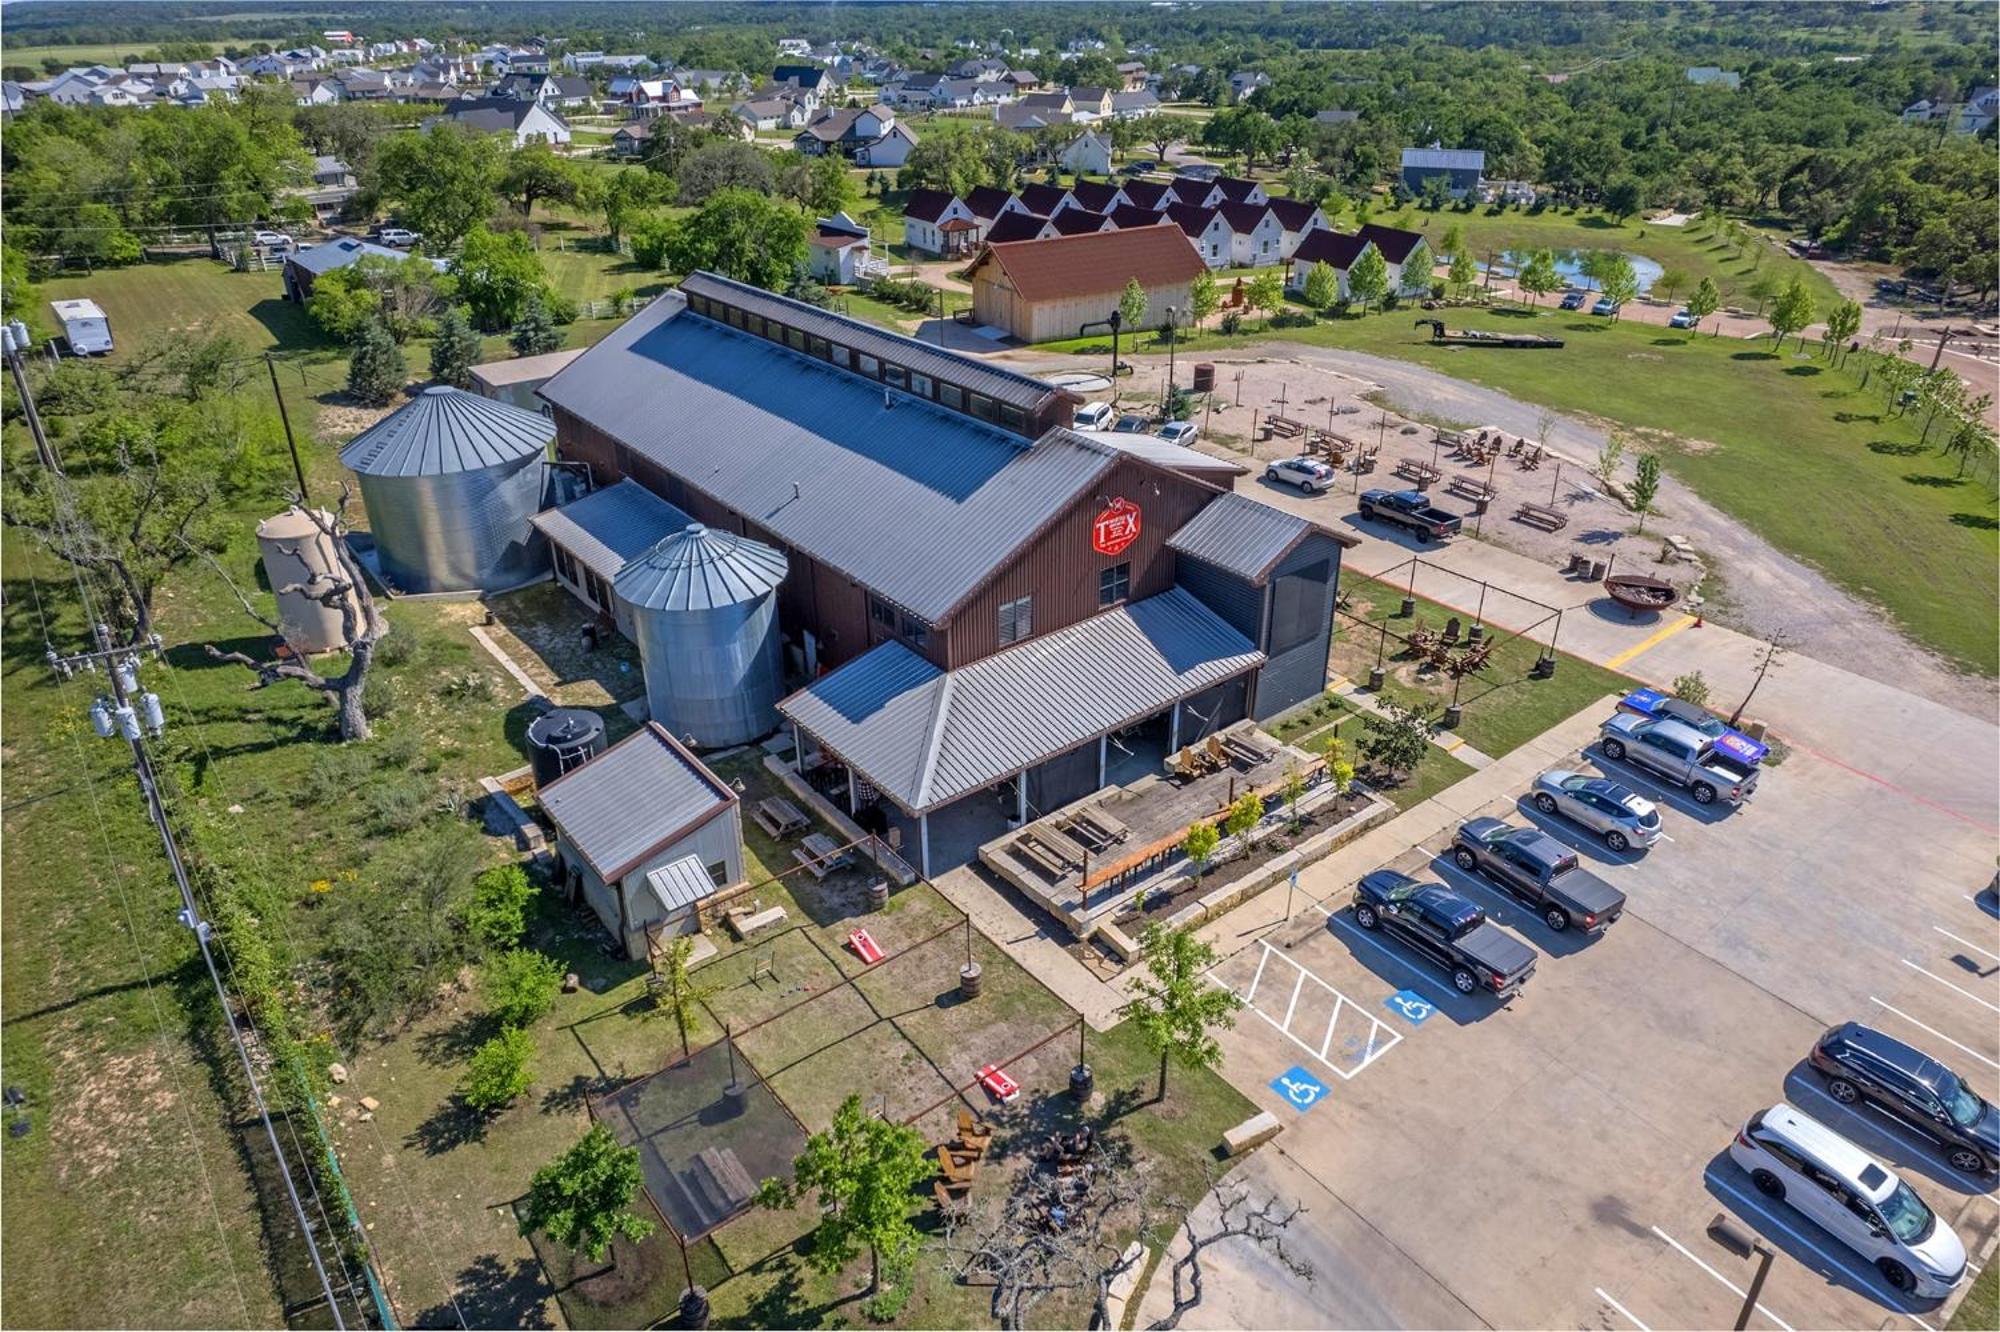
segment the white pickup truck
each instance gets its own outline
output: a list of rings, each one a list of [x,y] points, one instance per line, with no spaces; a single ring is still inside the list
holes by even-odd
[[[1708,737],[1682,721],[1619,712],[1602,724],[1600,748],[1609,759],[1628,761],[1662,780],[1685,787],[1697,804],[1708,805],[1720,800],[1734,807],[1749,799],[1758,782],[1759,768],[1724,755]]]

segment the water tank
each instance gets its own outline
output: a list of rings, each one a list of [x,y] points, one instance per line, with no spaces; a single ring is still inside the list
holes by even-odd
[[[614,593],[628,606],[641,654],[651,716],[675,736],[703,748],[725,747],[757,739],[775,729],[782,683],[780,642],[775,593],[789,569],[784,555],[767,545],[696,523],[665,538],[623,567],[614,580]]]
[[[262,521],[255,531],[268,584],[276,596],[279,621],[287,644],[299,653],[320,653],[345,646],[342,614],[339,602],[328,605],[308,593],[325,591],[328,579],[342,579],[333,542],[305,511],[295,506]],[[359,615],[358,599],[350,592],[346,599]],[[332,517],[321,510],[320,517],[330,526]]]
[[[358,475],[383,576],[402,591],[415,593],[506,589],[530,580],[546,567],[547,548],[529,519],[543,507],[544,461],[556,427],[546,417],[450,387],[431,387],[344,447],[341,460]]]
[[[1215,381],[1215,367],[1213,363],[1198,363],[1194,366],[1192,389],[1194,393],[1207,393],[1214,391]]]
[[[603,720],[596,712],[582,709],[556,708],[538,717],[527,728],[527,742],[534,783],[537,789],[590,760],[605,749],[605,732]]]

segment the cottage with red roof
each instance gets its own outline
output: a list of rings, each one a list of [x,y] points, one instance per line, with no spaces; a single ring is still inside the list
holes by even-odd
[[[968,253],[977,246],[982,229],[978,220],[968,205],[953,194],[932,189],[918,189],[911,192],[906,202],[904,218],[904,240],[911,248],[936,256],[953,256]]]

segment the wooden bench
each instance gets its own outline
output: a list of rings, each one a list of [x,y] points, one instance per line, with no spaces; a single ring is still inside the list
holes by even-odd
[[[1068,836],[1048,825],[1039,825],[1028,830],[1027,834],[1053,855],[1064,861],[1067,865],[1080,867],[1088,858],[1088,852]]]
[[[1068,868],[1060,859],[1046,850],[1034,839],[1019,835],[1013,842],[1011,848],[1015,856],[1039,869],[1053,881],[1059,881],[1067,874]]]
[[[1543,505],[1523,502],[1514,515],[1516,519],[1550,531],[1557,531],[1566,527],[1570,516],[1562,510]]]
[[[781,839],[810,826],[805,814],[785,798],[774,796],[760,800],[753,811],[753,817],[772,837]]]
[[[1489,484],[1474,477],[1462,475],[1454,475],[1445,487],[1449,493],[1476,500],[1490,501],[1497,496],[1497,489]]]
[[[1265,419],[1274,435],[1287,438],[1299,437],[1306,432],[1305,424],[1294,419],[1278,415],[1271,415]]]
[[[1442,474],[1439,469],[1415,459],[1405,458],[1398,461],[1394,469],[1397,475],[1416,482],[1420,485],[1427,485],[1438,480]]]

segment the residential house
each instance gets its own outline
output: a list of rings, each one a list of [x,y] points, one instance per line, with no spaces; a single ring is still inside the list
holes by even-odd
[[[800,102],[787,98],[774,98],[739,101],[729,108],[731,113],[751,128],[760,131],[797,130],[805,126],[813,113]]]
[[[323,187],[353,187],[358,183],[351,167],[338,156],[319,155],[314,158],[313,178],[315,185]]]
[[[699,898],[744,881],[739,796],[655,720],[597,756],[540,788],[536,800],[555,828],[560,887],[570,901],[587,902],[630,960],[645,961],[661,935],[694,932]]]
[[[933,73],[915,73],[906,75],[900,80],[886,85],[878,90],[877,101],[898,107],[930,107],[943,95],[944,87],[949,81],[945,75]]]
[[[291,251],[286,255],[282,274],[285,298],[302,304],[310,297],[317,279],[328,272],[348,267],[366,257],[372,256],[399,263],[408,257],[408,253],[351,237],[340,237],[333,240]]]
[[[355,67],[342,70],[334,76],[342,89],[343,100],[358,101],[389,101],[396,82],[388,73],[363,67]]]
[[[1074,116],[1076,109],[1069,92],[1064,90],[1028,93],[1020,97],[1018,104],[1021,109],[1044,113],[1055,113],[1067,118]]]
[[[1270,266],[1282,262],[1283,225],[1268,204],[1225,202],[1216,209],[1231,231],[1230,266],[1238,268]]]
[[[1274,196],[1268,200],[1268,206],[1279,221],[1282,231],[1280,246],[1281,257],[1286,263],[1291,260],[1303,238],[1313,231],[1326,228],[1328,223],[1321,209],[1308,201]]]
[[[957,109],[996,106],[1012,100],[1012,94],[1002,83],[986,80],[967,79],[963,80],[949,80],[942,84],[933,99],[932,105],[938,109]]]
[[[1020,203],[1028,212],[1043,216],[1052,216],[1066,207],[1077,206],[1068,191],[1055,185],[1037,183],[1024,186],[1019,192]]]
[[[1058,234],[1050,224],[1052,220],[1048,216],[1023,211],[1007,211],[991,222],[982,238],[986,244],[1002,244],[1025,240],[1043,239]]]
[[[1045,234],[1064,236],[1088,234],[1117,229],[1108,215],[1077,207],[1070,207],[1058,211],[1050,217],[1044,230]]]
[[[23,110],[27,103],[28,96],[21,83],[9,80],[0,83],[0,113],[10,118]]]
[[[1435,142],[1428,148],[1405,148],[1401,156],[1401,183],[1410,194],[1421,198],[1430,179],[1443,178],[1448,194],[1454,199],[1477,198],[1484,189],[1485,152],[1473,149],[1444,149]]]
[[[1220,176],[1212,183],[1221,192],[1221,202],[1257,204],[1269,203],[1269,196],[1258,182],[1249,179]]]
[[[613,155],[621,158],[636,159],[644,156],[649,147],[654,121],[636,121],[623,124],[612,133],[610,145]]]
[[[1956,133],[1978,135],[2000,118],[2000,88],[1986,87],[1974,91],[1959,110],[1959,114],[1953,128]]]
[[[792,84],[813,96],[815,108],[837,91],[835,82],[825,69],[815,65],[805,64],[779,64],[774,68],[770,82],[777,85]]]
[[[1087,131],[1062,150],[1058,158],[1065,169],[1080,174],[1108,176],[1112,171],[1113,146],[1108,138],[1093,131]]]
[[[1068,94],[1072,113],[1077,121],[1085,123],[1109,117],[1113,110],[1113,91],[1107,87],[1082,86],[1069,89]]]
[[[406,103],[417,102],[442,102],[456,100],[466,95],[465,90],[455,84],[428,80],[414,82],[398,89],[392,94],[393,100]]]
[[[1133,178],[1126,181],[1120,188],[1130,204],[1149,211],[1159,212],[1176,200],[1166,182]]]
[[[1699,66],[1685,69],[1685,77],[1691,83],[1702,86],[1719,86],[1733,91],[1740,87],[1742,80],[1741,73],[1712,66]]]
[[[1106,213],[1113,227],[1121,230],[1137,226],[1159,225],[1170,224],[1170,220],[1163,211],[1159,211],[1124,202]]]
[[[557,90],[555,78],[550,74],[508,73],[488,88],[485,95],[490,98],[503,98],[536,101],[553,100]]]
[[[1148,86],[1148,69],[1142,61],[1125,61],[1117,64],[1116,69],[1121,82],[1122,89],[1129,92],[1143,90]]]
[[[1270,85],[1271,80],[1267,74],[1258,70],[1239,70],[1229,75],[1229,85],[1233,99],[1240,102],[1256,89]]]
[[[1514,205],[1532,207],[1539,197],[1539,191],[1532,182],[1520,180],[1488,181],[1481,197],[1482,201],[1491,204]]]
[[[747,77],[735,71],[718,69],[675,69],[673,73],[673,81],[688,92],[698,97],[710,94],[720,94],[749,87]]]
[[[910,191],[904,213],[904,241],[909,247],[935,256],[955,256],[967,253],[977,247],[980,224],[965,202],[947,192],[928,189]]]
[[[323,77],[314,76],[292,79],[291,89],[296,105],[305,107],[336,104],[347,100],[345,87],[338,78],[330,76]]]
[[[551,93],[544,96],[543,100],[565,110],[580,109],[588,110],[594,104],[596,96],[595,89],[589,77],[573,75],[550,76],[549,82],[553,85]]]
[[[1001,81],[1007,83],[1017,95],[1024,94],[1038,90],[1041,83],[1040,77],[1032,71],[1021,69],[1011,69],[1004,74]]]
[[[750,93],[746,100],[763,101],[780,99],[795,103],[809,113],[818,111],[824,103],[821,94],[814,88],[789,81],[764,84]]]
[[[1057,215],[1071,208],[1079,208],[1095,213],[1105,214],[1117,207],[1130,202],[1120,187],[1108,183],[1086,180],[1078,180],[1069,188],[1067,204],[1057,208],[1051,215]]]
[[[1155,92],[1145,89],[1113,92],[1111,114],[1117,119],[1134,119],[1153,114],[1160,110],[1161,102]]]
[[[426,126],[440,121],[457,125],[479,133],[504,134],[510,138],[514,147],[540,142],[558,145],[568,144],[572,138],[569,124],[561,115],[541,102],[499,98],[460,99],[446,105],[441,115],[425,122]]]
[[[1200,257],[1210,269],[1221,269],[1230,266],[1234,245],[1234,236],[1229,224],[1218,208],[1176,203],[1165,208],[1164,214],[1195,247]]]
[[[1334,125],[1357,122],[1361,113],[1357,111],[1330,108],[1316,112],[1312,118],[1313,123],[1319,125]]]
[[[1388,268],[1391,289],[1402,294],[1413,295],[1427,291],[1432,283],[1432,262],[1434,257],[1425,238],[1419,233],[1370,223],[1359,228],[1357,235],[1374,245],[1382,254]],[[1411,265],[1413,256],[1419,260]]]
[[[1073,118],[1069,112],[1027,107],[1017,101],[995,105],[995,121],[1000,128],[1017,132],[1031,132],[1073,122]]]
[[[881,104],[867,107],[823,109],[809,119],[794,139],[795,148],[810,155],[834,153],[847,158],[861,168],[899,168],[907,159],[918,138]]]
[[[816,280],[827,285],[853,286],[873,267],[870,233],[867,228],[842,211],[830,217],[818,219],[813,233],[809,238],[809,270]]]
[[[1190,283],[1203,269],[1203,260],[1177,228],[1157,226],[1058,236],[1050,239],[988,245],[969,270],[975,318],[1028,343],[1077,336],[1084,324],[1104,319],[1117,307],[1128,282],[1135,279],[1147,296],[1147,310],[1134,327],[1156,328],[1166,321],[1168,306],[1186,308]]]
[[[1333,269],[1338,279],[1340,299],[1349,299],[1348,272],[1354,262],[1370,245],[1369,241],[1358,235],[1337,232],[1329,228],[1316,229],[1303,237],[1289,261],[1288,289],[1297,294],[1303,294],[1307,277],[1315,265],[1325,262]]]
[[[795,37],[780,38],[777,42],[777,49],[780,55],[793,56],[803,58],[810,55],[812,48],[811,44],[807,39]]]
[[[1178,174],[1166,183],[1173,197],[1173,202],[1199,208],[1211,208],[1225,201],[1227,197],[1216,180],[1204,180]]]
[[[703,108],[703,98],[675,78],[638,81],[622,102],[622,106],[627,116],[634,119],[645,119],[665,115],[681,116]]]
[[[972,190],[963,199],[979,227],[977,239],[984,242],[995,220],[1010,213],[1027,214],[1029,210],[1010,192],[990,186],[980,186]]]

